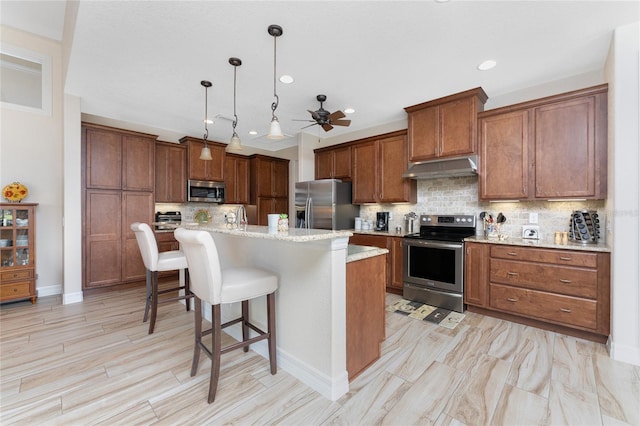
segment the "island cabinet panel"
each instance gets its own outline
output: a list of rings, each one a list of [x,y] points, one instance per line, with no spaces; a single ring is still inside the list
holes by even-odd
[[[225,163],[225,203],[236,204],[248,204],[250,199],[249,172],[249,161],[248,157],[232,154],[226,154]]]
[[[509,319],[522,321],[529,324],[597,341],[606,341],[610,327],[610,253],[557,249],[545,249],[515,246],[486,244],[489,249],[481,247],[481,243],[465,243],[467,247],[465,287],[465,301],[473,311],[474,307],[485,308],[488,314],[507,314]],[[488,278],[486,273],[481,268],[488,268]]]
[[[387,263],[385,275],[385,281],[386,291],[395,294],[402,294],[403,282],[403,264],[402,241],[402,237],[395,237],[379,235],[354,233],[349,240],[350,244],[385,248],[389,250],[386,260]]]
[[[381,255],[347,263],[346,268],[346,359],[349,382],[380,357],[380,347],[385,338],[385,288],[384,277],[386,273],[386,260],[384,255]]]
[[[212,141],[208,141],[207,144],[211,152],[212,160],[201,160],[199,157],[204,144],[202,139],[190,137],[184,137],[180,139],[180,143],[187,146],[188,156],[188,173],[189,179],[194,180],[224,182],[225,155],[226,145],[222,143]]]
[[[350,180],[352,175],[351,145],[347,144],[338,145],[340,146],[314,150],[315,154],[315,179],[331,179]]]
[[[83,289],[112,286],[146,279],[145,271],[135,238],[130,228],[131,223],[136,222],[152,223],[154,216],[155,163],[156,144],[155,136],[86,123],[82,124],[83,178]],[[107,176],[101,177],[97,170],[102,170]],[[107,165],[101,164],[102,155]],[[115,174],[119,177],[108,176]]]
[[[166,143],[160,142],[156,143],[155,180],[155,201],[161,203],[182,203],[186,202],[187,169],[187,151],[185,146],[172,143]]]
[[[402,177],[407,165],[406,158],[406,132],[400,131],[374,137],[354,142],[352,146],[352,199],[355,204],[363,203],[416,202],[417,198],[417,181]]]
[[[570,198],[605,199],[607,190],[607,85],[601,85],[484,112],[478,115],[480,153],[479,200],[529,200]]]
[[[452,95],[405,108],[408,115],[408,158],[410,162],[420,162],[439,158],[454,157],[476,153],[476,129],[477,113],[483,110],[487,96],[481,87]]]

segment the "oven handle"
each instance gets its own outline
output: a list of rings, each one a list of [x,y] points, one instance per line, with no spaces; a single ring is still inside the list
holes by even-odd
[[[425,240],[407,239],[403,239],[403,245],[408,246],[423,246],[435,248],[454,249],[459,249],[463,247],[463,243],[454,243],[437,241]]]

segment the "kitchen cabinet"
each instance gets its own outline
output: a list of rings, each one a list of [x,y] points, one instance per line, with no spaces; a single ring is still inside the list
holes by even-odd
[[[224,174],[225,178],[225,203],[234,204],[249,204],[250,197],[249,192],[250,188],[249,183],[249,161],[248,157],[235,154],[226,154],[225,159],[225,170]]]
[[[408,160],[413,163],[447,157],[453,157],[476,153],[476,129],[477,113],[483,111],[487,96],[483,89],[479,87],[474,89],[408,107],[404,108],[408,115]]]
[[[267,214],[274,213],[288,213],[289,160],[255,154],[250,157],[250,204],[257,204],[258,225],[267,225]]]
[[[607,189],[607,84],[584,89],[484,112],[478,116],[480,154],[479,187],[479,199],[484,201],[491,200],[540,200],[570,198],[605,199]]]
[[[467,251],[466,270],[477,275],[465,275],[465,300],[471,310],[549,329],[601,342],[606,341],[610,328],[610,253],[558,249],[548,249],[496,244],[487,244],[488,248],[477,247],[482,243],[468,244],[471,250]]]
[[[203,147],[203,140],[191,137],[184,137],[180,139],[180,143],[187,146],[188,170],[189,179],[196,180],[222,182],[224,181],[225,155],[226,145],[222,143],[211,141],[206,141],[211,152],[212,160],[200,160],[200,154]]]
[[[385,338],[385,289],[384,276],[386,276],[386,265],[385,256],[376,256],[346,263],[346,365],[350,382],[359,374],[380,357],[380,347]]]
[[[162,203],[182,203],[186,202],[187,169],[187,150],[185,146],[172,143],[157,142],[155,148],[155,201]]]
[[[5,302],[26,299],[30,299],[31,303],[35,303],[37,298],[36,284],[36,211],[37,203],[0,203],[0,303]]]
[[[82,204],[83,214],[83,245],[82,249],[83,265],[83,289],[86,290],[138,281],[144,281],[146,272],[134,234],[130,229],[131,222],[151,223],[154,219],[155,155],[155,136],[83,123],[82,136],[82,150],[84,157]],[[108,167],[100,164],[99,157],[103,156]]]
[[[402,237],[395,237],[383,235],[367,234],[354,233],[349,240],[350,244],[367,246],[371,246],[388,249],[387,261],[385,280],[386,291],[391,293],[402,294],[403,286],[403,258]]]
[[[351,145],[340,144],[339,146],[319,149],[314,150],[315,156],[315,179],[330,179],[351,180],[352,172]]]
[[[367,203],[380,203],[403,202],[415,203],[417,199],[417,184],[415,180],[401,177],[406,168],[406,151],[407,147],[405,131],[400,131],[365,139],[352,144],[352,196],[354,204]]]

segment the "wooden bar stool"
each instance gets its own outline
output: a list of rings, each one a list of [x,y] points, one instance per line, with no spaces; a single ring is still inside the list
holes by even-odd
[[[156,321],[158,304],[171,302],[179,300],[186,300],[186,311],[190,310],[190,300],[193,296],[189,287],[190,278],[185,255],[181,250],[163,252],[159,253],[157,243],[153,232],[148,224],[136,222],[131,224],[131,228],[135,235],[146,270],[146,302],[143,322],[147,321],[149,310],[151,310],[151,316],[149,326],[149,334],[153,333]],[[159,291],[158,288],[158,272],[176,270],[184,269],[185,275],[185,285]],[[184,295],[180,295],[176,297],[164,298],[160,298],[159,295],[184,290]]]
[[[274,273],[259,268],[245,267],[221,269],[217,248],[210,233],[204,231],[188,230],[180,228],[175,231],[175,235],[186,255],[191,277],[191,289],[195,296],[195,342],[191,376],[196,375],[201,348],[212,361],[208,400],[209,404],[214,401],[220,372],[220,354],[241,348],[247,353],[250,344],[267,339],[271,374],[277,374],[275,315],[275,292],[278,286],[278,278]],[[266,295],[267,304],[267,332],[263,331],[249,321],[249,300]],[[237,323],[242,323],[243,341],[221,348],[221,329]],[[221,304],[241,302],[242,311],[240,317],[225,323],[221,323]],[[211,305],[212,319],[212,329],[202,331],[202,300]],[[212,333],[212,347],[210,350],[202,341],[202,337]],[[257,337],[249,338],[249,328],[257,333]]]

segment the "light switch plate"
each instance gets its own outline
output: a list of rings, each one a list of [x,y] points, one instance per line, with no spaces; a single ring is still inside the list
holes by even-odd
[[[529,223],[532,224],[537,224],[538,222],[538,213],[536,212],[530,212],[529,215]]]
[[[540,237],[539,226],[535,225],[525,225],[524,227],[523,225],[522,238],[525,239],[539,239]]]

